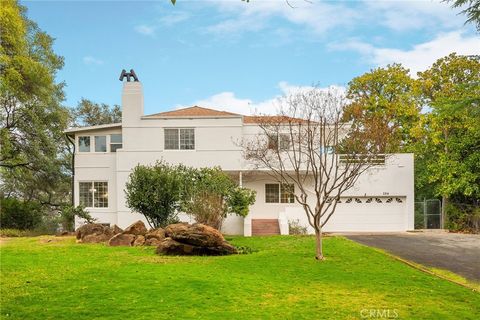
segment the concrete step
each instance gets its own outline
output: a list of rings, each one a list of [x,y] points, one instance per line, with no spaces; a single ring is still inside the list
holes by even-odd
[[[279,235],[280,231],[279,224],[277,219],[252,219],[252,235],[254,236],[267,235]]]

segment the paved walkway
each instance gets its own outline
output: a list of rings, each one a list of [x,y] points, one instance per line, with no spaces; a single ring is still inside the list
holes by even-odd
[[[347,238],[369,246],[380,248],[393,254],[408,260],[431,267],[449,270],[471,280],[480,281],[480,235],[472,235],[448,233],[416,232],[412,233],[379,234],[357,235],[346,235]]]

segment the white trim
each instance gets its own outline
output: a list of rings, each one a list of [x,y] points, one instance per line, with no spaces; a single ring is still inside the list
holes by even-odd
[[[122,127],[122,124],[120,123],[117,123],[113,124],[108,124],[100,125],[85,127],[75,127],[68,129],[63,132],[67,133],[71,133],[87,131],[92,130],[102,129],[109,128]]]

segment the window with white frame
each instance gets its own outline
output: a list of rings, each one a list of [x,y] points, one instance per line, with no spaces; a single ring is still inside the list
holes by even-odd
[[[195,150],[195,132],[193,128],[165,128],[164,131],[164,148],[167,150]]]
[[[265,203],[294,203],[295,198],[294,197],[294,184],[265,184]]]
[[[78,140],[79,152],[89,152],[91,151],[90,146],[90,136],[79,136]]]
[[[95,136],[95,152],[107,152],[107,147],[106,136]]]
[[[116,152],[117,150],[122,148],[122,134],[111,134],[110,137],[110,152]]]
[[[100,181],[93,181],[89,182],[79,182],[79,201],[81,206],[88,208],[108,208],[108,182]]]

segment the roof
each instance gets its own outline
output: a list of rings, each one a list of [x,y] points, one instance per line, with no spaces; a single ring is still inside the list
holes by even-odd
[[[86,131],[93,130],[101,129],[112,128],[120,127],[123,125],[120,123],[115,123],[113,124],[106,124],[93,126],[83,127],[75,127],[65,130],[65,133],[70,133]]]
[[[196,106],[192,106],[194,107],[189,107],[180,109],[153,114],[144,116],[143,118],[159,118],[170,117],[174,118],[179,117],[241,117],[242,115],[229,112],[212,109]]]

